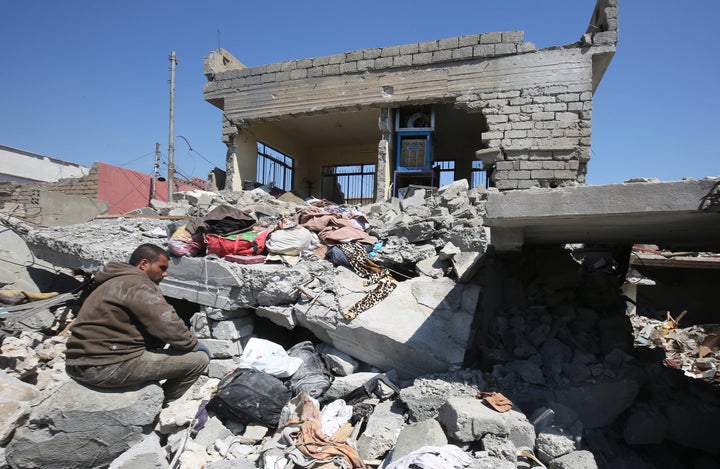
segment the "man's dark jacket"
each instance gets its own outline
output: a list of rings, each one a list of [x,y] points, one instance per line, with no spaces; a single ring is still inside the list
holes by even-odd
[[[95,274],[96,288],[83,303],[70,329],[72,337],[67,341],[66,360],[67,365],[101,365],[122,362],[140,355],[147,349],[160,347],[167,343],[174,349],[187,352],[196,349],[199,341],[164,298],[158,286],[139,268],[122,262],[108,262],[104,270]]]

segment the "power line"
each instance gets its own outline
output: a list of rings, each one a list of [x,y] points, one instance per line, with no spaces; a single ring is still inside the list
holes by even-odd
[[[197,150],[193,149],[191,145],[187,139],[183,136],[179,135],[175,138],[181,138],[185,141],[188,146],[189,150],[194,153],[197,153],[203,160],[212,165],[215,166],[215,164],[199,152]]]

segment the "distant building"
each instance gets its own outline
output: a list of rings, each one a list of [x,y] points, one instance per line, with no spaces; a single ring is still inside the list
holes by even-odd
[[[35,181],[20,183],[13,181],[0,181],[0,209],[19,217],[42,225],[53,226],[80,223],[94,218],[99,215],[120,215],[139,208],[148,207],[153,199],[163,202],[168,200],[168,186],[166,181],[155,180],[152,176],[100,162],[95,162],[92,168],[85,168],[88,174],[77,177],[68,177],[55,181]],[[175,192],[203,189],[207,181],[195,178],[191,181],[175,178]]]
[[[18,183],[41,182],[55,182],[61,179],[87,176],[90,172],[90,168],[74,163],[6,146],[0,144],[0,182],[8,181]]]

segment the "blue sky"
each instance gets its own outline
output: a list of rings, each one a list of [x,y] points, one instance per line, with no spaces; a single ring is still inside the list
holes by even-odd
[[[586,29],[596,0],[385,1],[365,0],[356,2],[324,1],[287,2],[130,0],[3,0],[0,34],[0,144],[87,165],[98,160],[152,174],[155,143],[160,143],[163,162],[160,171],[166,171],[169,130],[169,52],[176,51],[175,134],[187,140],[176,138],[175,163],[180,175],[204,177],[213,166],[224,168],[225,147],[221,142],[221,111],[203,100],[203,57],[220,45],[248,66],[493,31],[524,30],[526,40],[540,48],[576,42]],[[634,177],[654,177],[667,181],[720,175],[720,119],[716,116],[720,108],[720,30],[715,23],[720,16],[720,1],[620,0],[620,37],[618,49],[594,97],[592,158],[588,167],[588,184],[618,183]]]

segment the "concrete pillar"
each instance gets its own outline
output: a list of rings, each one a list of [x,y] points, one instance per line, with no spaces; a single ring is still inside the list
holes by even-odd
[[[226,164],[226,178],[225,189],[235,191],[242,191],[242,181],[237,161],[237,157],[234,142],[236,138],[232,138],[230,142],[227,143]]]
[[[390,186],[392,182],[391,156],[393,136],[393,121],[391,108],[382,108],[379,116],[378,125],[381,132],[381,139],[378,144],[378,153],[376,169],[376,191],[375,201],[381,201],[390,198]]]
[[[257,164],[257,140],[251,132],[238,128],[236,134],[228,136],[226,143],[228,148],[226,158],[226,177],[225,188],[235,191],[243,190],[244,182],[255,182],[256,178]]]

